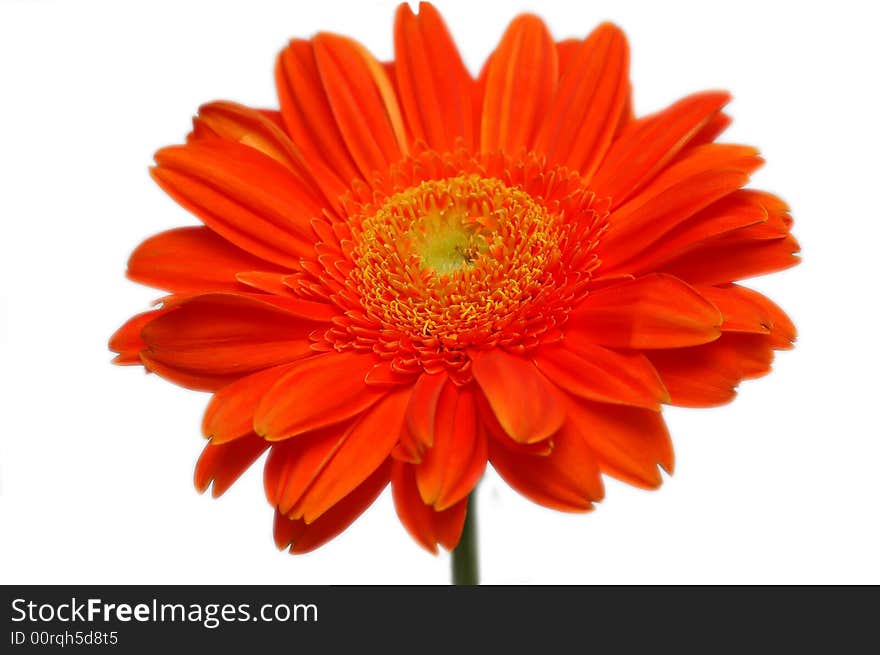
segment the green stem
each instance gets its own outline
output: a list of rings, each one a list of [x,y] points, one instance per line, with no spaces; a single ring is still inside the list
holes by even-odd
[[[479,581],[476,526],[477,526],[476,505],[476,491],[474,490],[469,497],[466,517],[460,541],[452,553],[452,580],[454,585],[478,585]]]

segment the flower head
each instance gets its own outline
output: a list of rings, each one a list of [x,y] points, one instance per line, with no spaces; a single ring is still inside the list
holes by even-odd
[[[617,27],[604,23],[585,39],[556,42],[538,17],[515,18],[476,79],[467,71],[436,9],[423,2],[417,15],[402,4],[395,19],[395,61],[382,64],[354,40],[328,33],[290,43],[277,59],[278,112],[218,101],[201,106],[186,144],[160,149],[152,173],[159,185],[205,225],[171,230],[148,239],[130,256],[128,277],[170,291],[159,307],[129,320],[110,340],[119,364],[138,364],[179,385],[213,393],[202,424],[208,443],[196,467],[196,487],[220,495],[265,451],[265,492],[276,511],[275,542],[298,553],[312,549],[344,530],[391,482],[397,514],[410,533],[429,550],[456,546],[471,493],[489,462],[512,487],[536,502],[562,511],[587,511],[603,496],[602,473],[651,489],[662,483],[658,467],[672,472],[673,454],[660,405],[711,406],[731,401],[739,381],[768,373],[774,350],[791,347],[795,327],[775,304],[735,281],[792,266],[798,261],[787,206],[772,194],[742,188],[762,161],[751,147],[714,142],[728,124],[726,92],[698,93],[644,118],[632,116],[626,39]]]

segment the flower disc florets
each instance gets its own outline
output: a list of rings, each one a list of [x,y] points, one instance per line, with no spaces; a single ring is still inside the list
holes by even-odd
[[[448,162],[454,155],[423,154],[392,172],[395,186],[365,202],[348,201],[350,239],[342,239],[341,251],[346,254],[345,292],[336,295],[337,302],[356,299],[356,305],[324,337],[338,350],[367,347],[384,356],[397,359],[399,370],[450,370],[462,381],[467,380],[468,350],[496,346],[525,349],[559,338],[557,327],[563,323],[569,310],[585,295],[592,270],[599,264],[593,251],[605,217],[594,209],[593,196],[565,168],[545,171],[538,160],[457,161],[457,175],[435,177],[425,162]]]

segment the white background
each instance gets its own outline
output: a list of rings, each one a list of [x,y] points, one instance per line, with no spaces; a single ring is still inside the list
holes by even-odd
[[[349,531],[312,555],[295,557],[276,551],[271,535],[272,510],[264,500],[259,464],[218,501],[195,493],[190,478],[203,443],[198,426],[207,395],[182,390],[137,368],[114,368],[105,342],[118,325],[160,294],[124,279],[126,257],[141,239],[159,231],[195,221],[152,184],[146,172],[156,148],[183,140],[197,105],[219,97],[257,106],[276,107],[272,78],[273,57],[289,38],[326,30],[353,35],[383,59],[391,57],[394,2],[96,2],[0,1],[0,372],[0,583],[445,583],[449,556],[432,557],[417,546],[398,523],[387,492]],[[753,177],[753,185],[778,193],[792,205],[805,264],[754,283],[790,312],[801,332],[797,349],[780,354],[770,377],[746,383],[734,404],[711,410],[668,410],[667,415],[677,452],[677,472],[655,493],[607,480],[607,499],[590,515],[566,515],[531,505],[489,473],[479,495],[481,564],[485,583],[880,583],[877,309],[878,151],[876,63],[880,57],[871,3],[664,2],[438,2],[469,66],[475,71],[515,14],[536,7],[557,37],[582,36],[603,19],[617,21],[630,36],[636,111],[651,112],[696,89],[731,89],[734,124],[725,138],[759,146],[769,163]]]

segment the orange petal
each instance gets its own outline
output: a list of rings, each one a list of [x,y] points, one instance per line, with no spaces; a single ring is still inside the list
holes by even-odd
[[[490,446],[490,460],[493,467],[509,485],[526,497],[539,504],[562,511],[579,512],[592,510],[594,501],[602,500],[604,489],[594,453],[576,430],[567,420],[565,426],[553,437],[554,445],[552,452],[544,456],[521,453],[505,447],[500,441],[492,440]]]
[[[300,149],[309,167],[316,172],[316,177],[326,189],[337,189],[337,195],[343,193],[351,181],[360,177],[356,166],[351,158],[331,109],[320,78],[312,42],[298,39],[290,42],[287,48],[280,53],[276,65],[275,76],[284,124],[293,141]]]
[[[547,455],[553,450],[553,436],[535,443],[523,443],[512,440],[505,430],[498,421],[484,394],[480,393],[477,397],[477,403],[478,415],[482,426],[489,437],[503,443],[508,449],[530,455]]]
[[[549,164],[559,164],[581,172],[586,180],[590,179],[609,147],[622,117],[629,95],[628,69],[629,55],[626,38],[620,29],[609,23],[604,23],[595,29],[576,51],[565,75],[560,79],[557,91],[542,120],[543,125],[536,139],[535,150],[546,153]]]
[[[282,364],[244,377],[221,389],[213,395],[203,416],[202,431],[204,436],[212,439],[213,444],[220,444],[237,439],[253,431],[254,427],[254,414],[259,403],[271,387],[296,364]]]
[[[731,98],[727,92],[705,92],[686,97],[661,112],[641,118],[630,125],[611,147],[596,174],[590,182],[590,188],[599,196],[612,198],[612,209],[619,206],[665,167],[713,118]]]
[[[662,270],[687,280],[692,284],[709,285],[717,285],[778,271],[794,266],[800,262],[800,257],[796,254],[801,250],[798,243],[791,235],[778,239],[766,239],[725,243],[721,240],[707,242],[664,264]]]
[[[721,347],[725,347],[737,353],[738,373],[742,380],[755,379],[763,376],[770,372],[774,356],[772,340],[765,335],[747,334],[740,334],[735,333],[726,335]]]
[[[163,189],[184,207],[195,214],[211,229],[240,248],[268,261],[293,269],[298,268],[298,258],[314,255],[314,235],[309,220],[323,212],[288,169],[269,157],[249,147],[230,141],[208,140],[160,149],[155,156],[157,166],[150,172]]]
[[[483,109],[485,104],[486,89],[488,77],[488,71],[494,55],[490,54],[483,64],[472,88],[471,99],[473,110],[473,133],[478,136],[481,130]],[[478,140],[480,138],[474,137]]]
[[[439,396],[436,406],[435,420],[432,431],[432,445],[424,452],[421,463],[416,466],[416,480],[423,501],[438,511],[442,511],[467,498],[483,474],[487,460],[487,438],[478,421],[474,384],[459,388],[448,379]]]
[[[744,288],[738,287],[749,293],[751,301],[758,305],[764,318],[769,324],[771,330],[768,341],[774,349],[790,349],[797,336],[797,329],[791,320],[781,308],[764,295]]]
[[[400,435],[399,441],[392,451],[391,457],[397,460],[413,464],[417,464],[422,461],[423,447],[412,435],[408,426],[405,422]]]
[[[566,428],[583,439],[595,455],[601,470],[628,483],[647,488],[655,488],[663,482],[657,464],[671,474],[674,463],[674,457],[671,443],[662,415],[658,412],[637,408],[597,403],[572,398],[568,408],[568,420]]]
[[[686,152],[688,149],[713,142],[721,135],[732,122],[732,118],[723,112],[717,112],[706,124],[689,142],[682,152]]]
[[[559,346],[543,347],[532,357],[540,371],[557,386],[570,393],[588,399],[660,410],[660,403],[669,399],[659,376],[642,353],[613,351],[591,343],[568,339]]]
[[[556,86],[558,75],[558,63],[555,43],[541,19],[533,15],[522,15],[512,21],[503,36],[488,65],[480,131],[482,152],[491,152],[502,150],[514,156],[522,147],[530,145],[539,125],[546,117]]]
[[[592,292],[572,313],[566,328],[566,334],[577,340],[590,341],[607,347],[631,349],[673,348],[700,344],[712,341],[719,336],[722,317],[719,311],[692,287],[675,277],[659,274],[652,274]]]
[[[226,444],[219,444],[211,443],[207,444],[199,458],[194,472],[194,483],[199,492],[205,492],[213,480],[212,495],[217,498],[226,491],[259,457],[270,445],[251,432],[248,436]]]
[[[670,393],[670,404],[688,407],[709,407],[724,404],[732,400],[736,394],[735,389],[742,379],[760,376],[769,372],[773,357],[773,337],[756,334],[724,333],[716,342],[699,346],[668,351],[654,351],[648,355]]]
[[[721,311],[724,317],[724,322],[720,328],[725,332],[744,332],[764,334],[770,334],[774,327],[774,318],[779,315],[773,311],[774,306],[757,292],[738,285],[730,284],[716,287],[706,286],[699,286],[695,288]]]
[[[141,363],[148,372],[153,373],[179,386],[192,390],[214,392],[234,382],[240,376],[233,374],[214,374],[202,372],[194,372],[190,370],[178,368],[154,359],[150,355],[147,351],[141,351],[140,355]]]
[[[435,531],[438,544],[448,551],[452,551],[458,545],[464,525],[468,506],[468,501],[466,498],[448,509],[441,512],[435,512],[433,519],[435,527]]]
[[[161,308],[135,315],[123,324],[111,337],[109,341],[109,349],[119,354],[113,359],[113,363],[124,365],[138,365],[142,364],[140,353],[147,347],[142,338],[142,330],[147,324],[168,312],[168,308]]]
[[[129,259],[127,277],[138,282],[177,293],[216,291],[241,291],[242,287],[235,277],[240,271],[262,270],[267,271],[279,271],[283,269],[243,251],[204,227],[183,227],[163,232],[147,239],[136,248]]]
[[[303,520],[290,520],[286,516],[276,509],[273,522],[273,537],[278,549],[283,550],[287,548],[293,543],[300,539],[305,533],[308,527]]]
[[[328,542],[346,529],[376,500],[390,480],[390,463],[386,462],[354,490],[314,522],[307,524],[301,519],[291,520],[276,510],[274,525],[274,538],[279,549],[290,547],[290,552],[296,554],[309,552]]]
[[[474,143],[472,96],[473,80],[464,65],[457,49],[439,13],[430,3],[421,2],[417,16],[405,2],[398,7],[395,25],[395,72],[402,106],[413,137],[424,141],[430,147],[439,152],[449,152],[454,149],[458,138],[462,138],[464,147],[473,151]]]
[[[583,39],[577,38],[568,38],[556,43],[558,62],[559,73],[561,78],[567,75],[571,69],[573,64],[576,60],[576,56],[583,44]]]
[[[291,288],[283,282],[290,274],[285,272],[277,273],[262,271],[243,271],[235,274],[235,279],[242,284],[252,289],[280,296],[285,296],[290,295]]]
[[[193,138],[219,138],[237,142],[255,149],[282,164],[298,179],[303,189],[309,192],[315,202],[320,203],[327,199],[323,197],[310,172],[302,154],[279,125],[260,111],[232,102],[220,101],[202,105],[194,122]]]
[[[284,123],[281,111],[274,109],[256,109],[260,114],[271,121],[272,123],[281,128],[284,129]]]
[[[523,443],[533,443],[547,438],[561,427],[565,418],[565,407],[560,393],[538,370],[532,361],[496,349],[471,354],[473,375],[480,386],[498,421],[508,435],[515,441]]]
[[[655,271],[665,263],[704,243],[750,226],[768,223],[769,215],[760,193],[746,189],[740,189],[715,202],[681,223],[633,258],[613,266],[605,262],[605,270],[609,272],[626,270],[636,274],[640,274]]]
[[[416,376],[411,373],[398,370],[393,360],[383,360],[375,364],[365,377],[365,381],[368,385],[387,387],[392,387],[406,384],[411,385],[414,381]]]
[[[313,39],[316,64],[338,127],[350,154],[365,178],[370,181],[376,171],[386,172],[390,164],[397,162],[407,150],[402,117],[392,85],[381,65],[363,46],[348,38],[330,34],[321,34]]]
[[[194,374],[239,377],[248,373],[301,358],[311,353],[308,334],[315,329],[316,324],[281,309],[273,304],[242,295],[217,293],[189,297],[143,328],[142,335],[150,361]]]
[[[257,433],[270,440],[281,440],[337,423],[361,413],[387,393],[386,389],[366,385],[365,378],[376,362],[375,357],[349,352],[332,351],[304,359],[289,371],[264,395],[255,412],[254,423]]]
[[[387,459],[398,440],[404,421],[405,412],[411,391],[408,387],[392,391],[364,413],[348,430],[339,446],[335,450],[291,511],[292,518],[302,517],[308,524],[315,521],[365,480]]]
[[[612,269],[644,250],[696,213],[746,184],[750,174],[762,161],[753,148],[721,144],[708,144],[692,151],[687,158],[683,159],[663,172],[639,194],[610,214],[608,231],[602,236],[600,257],[606,267]]]
[[[415,382],[407,413],[407,426],[411,435],[419,445],[419,450],[433,445],[434,433],[436,421],[437,406],[441,391],[448,380],[448,376],[444,374],[424,374]]]
[[[427,550],[436,554],[438,544],[451,551],[458,543],[464,524],[467,508],[467,499],[463,500],[448,509],[439,512],[422,501],[416,482],[414,469],[411,465],[395,460],[392,465],[392,493],[396,510],[402,524],[414,539]]]
[[[271,504],[287,516],[302,495],[343,442],[354,420],[343,423],[329,426],[301,435],[297,438],[273,444],[268,456],[264,470],[264,485],[267,498]]]

